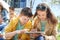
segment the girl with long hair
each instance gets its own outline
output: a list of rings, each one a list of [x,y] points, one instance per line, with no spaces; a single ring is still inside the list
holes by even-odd
[[[56,40],[56,31],[57,19],[56,18],[51,11],[49,7],[49,6],[44,3],[40,3],[42,4],[38,4],[38,6],[36,8],[36,12],[34,16],[34,27],[32,27],[38,31],[39,32],[43,32],[40,34],[38,34],[40,35],[36,37],[35,40]]]

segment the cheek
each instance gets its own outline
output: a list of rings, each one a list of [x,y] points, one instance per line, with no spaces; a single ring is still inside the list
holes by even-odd
[[[38,18],[41,18],[39,15]]]
[[[40,18],[42,17],[38,15],[38,18]]]
[[[23,20],[21,21],[25,23],[27,21],[25,19],[21,19]]]
[[[29,21],[29,19],[27,19],[26,18],[25,23]]]
[[[10,13],[13,13],[11,10]]]
[[[11,19],[13,16],[14,15],[10,15]]]
[[[45,16],[42,17],[46,18],[46,14]]]
[[[46,16],[42,16],[41,18],[46,18]]]
[[[1,19],[0,19],[1,22],[3,20]]]
[[[26,22],[29,20],[24,20]]]
[[[8,12],[11,13],[11,11]]]
[[[10,13],[13,13],[13,11],[10,11]]]
[[[24,24],[26,22],[23,20],[20,21]]]

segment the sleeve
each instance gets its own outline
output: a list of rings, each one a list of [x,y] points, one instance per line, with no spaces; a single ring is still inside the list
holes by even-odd
[[[56,31],[56,26],[54,26],[52,31],[52,35],[48,37],[50,38],[49,39],[53,40],[57,40],[56,37],[57,32]]]
[[[12,31],[13,25],[13,21],[12,19],[8,25],[7,25],[5,29],[5,33],[10,32]]]
[[[54,26],[52,32],[52,34],[55,38],[57,33],[56,26]]]
[[[29,29],[29,32],[32,28],[32,22],[30,20],[24,25],[25,29]]]
[[[4,9],[3,12],[3,17],[4,21],[7,21],[8,19],[8,14],[7,10]]]
[[[5,29],[5,34],[7,32],[11,32],[15,30],[17,22],[18,22],[18,19],[17,18],[13,18],[10,22]]]

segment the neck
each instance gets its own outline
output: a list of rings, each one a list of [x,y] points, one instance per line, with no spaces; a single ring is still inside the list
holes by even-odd
[[[19,19],[21,25],[25,25],[21,22],[21,19]]]
[[[46,21],[48,19],[44,18],[46,19],[41,19],[41,21]]]

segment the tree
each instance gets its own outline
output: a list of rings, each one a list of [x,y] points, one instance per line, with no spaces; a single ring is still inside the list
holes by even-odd
[[[54,4],[60,4],[60,0],[51,0],[51,3]]]
[[[36,0],[30,0],[30,8],[32,9],[34,5],[35,1]]]

